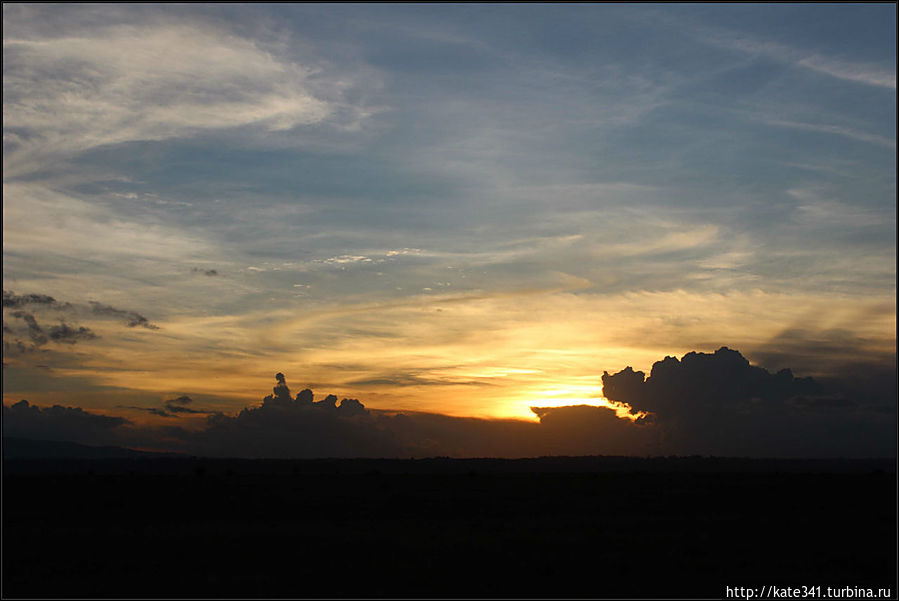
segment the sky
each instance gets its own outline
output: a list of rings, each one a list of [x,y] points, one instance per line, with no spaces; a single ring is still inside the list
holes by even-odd
[[[531,407],[616,406],[619,421],[631,423],[640,408],[634,397],[604,394],[603,377],[631,367],[648,375],[663,358],[734,349],[752,365],[834,385],[818,397],[880,407],[877,419],[895,421],[896,309],[896,7],[892,4],[520,4],[161,4],[66,5],[5,3],[3,9],[3,407],[25,399],[39,406],[63,405],[144,428],[210,428],[209,415],[233,416],[258,404],[279,371],[293,389],[360,399],[369,410],[545,422]]]

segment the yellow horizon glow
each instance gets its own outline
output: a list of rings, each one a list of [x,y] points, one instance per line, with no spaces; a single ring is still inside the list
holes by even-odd
[[[373,405],[364,398],[359,398],[368,409],[387,411],[408,411],[436,413],[453,417],[488,419],[512,419],[533,422],[541,421],[531,408],[551,408],[571,406],[605,407],[613,410],[618,418],[635,421],[649,414],[644,411],[633,412],[629,404],[610,400],[600,395],[586,394],[577,387],[572,389],[558,389],[532,390],[494,401],[490,409],[482,412],[467,412],[427,410],[408,402],[401,402],[394,406]],[[126,414],[139,425],[157,425],[172,424],[170,419],[145,413],[133,408],[113,406],[91,408],[94,413],[113,416]],[[29,396],[28,403],[42,406],[78,404],[82,398],[91,398],[95,401],[110,395],[99,395],[95,392],[70,395],[68,400],[62,402],[54,392],[41,392]],[[257,395],[249,394],[239,395],[244,404],[225,407],[213,404],[211,408],[234,414],[245,408],[260,406],[263,398],[269,391],[260,391]],[[205,416],[183,415],[179,417],[179,425],[199,427],[205,422]],[[21,400],[20,395],[3,394],[3,402],[7,407]],[[176,392],[158,394],[160,403],[164,400],[176,397]],[[314,391],[316,400],[322,400],[331,391]],[[365,395],[344,394],[337,397],[364,397]],[[293,396],[302,388],[290,389]],[[209,407],[211,403],[201,402],[204,407]]]
[[[620,418],[635,419],[627,407],[605,398],[600,384],[603,371],[614,373],[629,366],[648,374],[654,362],[691,351],[711,352],[723,344],[740,351],[752,362],[752,348],[762,348],[784,331],[784,324],[796,324],[813,332],[852,331],[864,342],[871,353],[895,353],[895,311],[883,298],[823,297],[767,293],[760,291],[703,294],[680,291],[601,296],[530,290],[516,294],[416,297],[404,302],[286,308],[230,316],[192,317],[180,315],[157,321],[160,330],[122,329],[114,324],[91,324],[103,343],[84,343],[79,360],[42,372],[19,357],[4,358],[8,365],[31,370],[29,377],[39,384],[43,374],[58,380],[54,386],[4,388],[4,404],[26,399],[33,403],[78,405],[90,410],[112,411],[117,406],[159,402],[185,394],[206,407],[233,414],[271,394],[275,373],[283,372],[293,394],[310,387],[318,400],[328,394],[359,399],[368,409],[438,413],[458,417],[537,420],[530,407],[585,405],[611,407]],[[127,416],[144,423],[153,416],[135,410]]]

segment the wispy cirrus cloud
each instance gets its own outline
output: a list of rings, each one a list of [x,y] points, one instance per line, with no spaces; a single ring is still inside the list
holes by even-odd
[[[211,253],[210,244],[201,237],[187,232],[176,225],[167,224],[157,217],[137,217],[112,213],[106,208],[72,194],[65,193],[39,183],[23,182],[3,182],[4,251],[31,256],[66,255],[76,259],[151,259],[172,261]]]
[[[849,228],[875,228],[889,222],[895,222],[895,211],[854,205],[829,196],[826,191],[810,187],[798,187],[787,190],[787,194],[798,201],[794,218],[803,225],[820,227],[825,226]]]
[[[797,60],[797,65],[837,78],[896,90],[896,76],[895,69],[891,71],[877,65],[861,63],[854,63],[827,58],[816,54]]]
[[[846,127],[828,124],[814,123],[787,120],[773,119],[769,119],[764,122],[770,125],[815,132],[837,135],[856,140],[895,149],[896,147],[896,142],[895,138],[890,138]]]
[[[697,39],[715,46],[763,57],[792,66],[811,70],[818,73],[846,81],[850,81],[877,87],[896,90],[896,78],[895,65],[890,68],[885,65],[868,62],[852,61],[834,57],[824,56],[817,52],[805,50],[787,44],[759,38],[745,33],[709,27],[701,27],[697,32]]]
[[[63,157],[106,145],[189,137],[205,131],[252,126],[271,133],[326,122],[347,126],[349,112],[357,119],[366,112],[360,107],[350,112],[338,88],[321,78],[317,68],[273,54],[253,40],[204,23],[155,23],[145,26],[110,24],[72,35],[39,34],[13,17],[4,26],[4,165],[7,177],[28,173],[42,167],[47,156]]]

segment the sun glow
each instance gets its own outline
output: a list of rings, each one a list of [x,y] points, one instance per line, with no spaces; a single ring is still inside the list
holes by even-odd
[[[634,412],[632,407],[627,403],[610,400],[602,396],[602,386],[573,384],[565,387],[537,388],[529,390],[521,396],[526,399],[515,399],[514,408],[510,404],[510,417],[519,418],[524,417],[533,420],[538,419],[530,407],[558,407],[580,405],[585,405],[599,407],[606,407],[614,410],[618,418],[635,421],[648,415],[645,411]]]

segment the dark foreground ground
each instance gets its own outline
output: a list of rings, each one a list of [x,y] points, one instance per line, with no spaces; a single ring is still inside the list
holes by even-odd
[[[3,495],[3,597],[592,597],[724,597],[728,586],[884,587],[896,596],[896,481],[893,461],[821,462],[685,459],[558,458],[538,460],[390,460],[254,461],[146,458],[109,460],[5,460]]]

